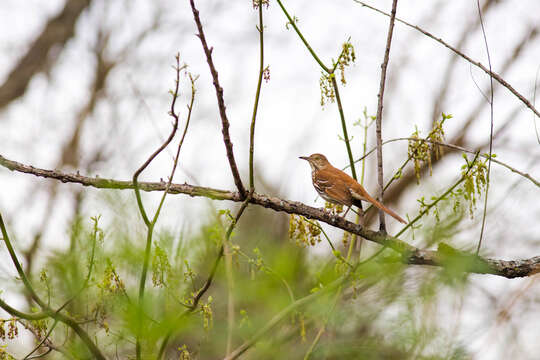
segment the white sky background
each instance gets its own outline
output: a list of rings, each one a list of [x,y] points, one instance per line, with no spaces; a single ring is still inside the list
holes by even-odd
[[[12,160],[47,169],[56,167],[64,141],[71,135],[75,114],[84,103],[95,65],[91,50],[95,43],[98,25],[112,31],[108,53],[111,58],[151,22],[155,12],[163,11],[162,27],[129,53],[124,63],[115,68],[107,81],[107,100],[101,102],[85,126],[82,145],[87,152],[104,145],[108,156],[91,175],[125,180],[131,178],[133,172],[164,139],[170,129],[168,90],[173,87],[174,72],[171,68],[177,51],[193,73],[199,75],[196,104],[175,180],[222,189],[235,189],[225,154],[214,89],[187,1],[162,1],[157,9],[154,1],[96,1],[77,23],[76,36],[70,41],[49,76],[39,75],[32,81],[25,95],[0,113],[0,154]],[[324,152],[335,166],[344,166],[348,162],[335,103],[320,107],[319,68],[292,29],[285,30],[286,19],[274,0],[265,12],[265,65],[270,65],[271,80],[263,84],[256,129],[255,165],[257,174],[280,191],[274,195],[322,207],[311,185],[310,168],[298,156]],[[299,18],[298,26],[321,59],[329,65],[349,35],[357,53],[356,64],[346,70],[348,84],[340,89],[355,157],[361,156],[361,128],[352,126],[366,106],[369,114],[375,114],[381,64],[389,19],[350,1],[301,1],[284,1],[289,13]],[[246,185],[248,181],[248,138],[259,62],[257,16],[249,1],[203,1],[197,3],[224,91],[236,159]],[[452,52],[400,23],[395,25],[385,96],[383,139],[410,136],[416,124],[426,135],[431,119],[433,102]],[[493,257],[509,259],[539,255],[540,207],[538,187],[493,163],[488,217],[483,252]],[[0,6],[0,79],[1,83],[50,16],[55,14],[64,6],[62,1],[32,1],[4,0]],[[495,81],[495,130],[517,106],[522,108],[503,137],[493,148],[499,159],[540,179],[540,146],[536,140],[532,113]],[[45,180],[0,169],[0,208],[21,250],[42,222],[46,190]],[[540,3],[536,0],[501,1],[487,15],[485,24],[493,68],[497,72],[523,34],[540,22]],[[455,46],[463,28],[477,19],[476,1],[401,1],[398,5],[398,16],[431,32]],[[473,107],[483,98],[471,78],[486,90],[490,79],[482,72],[460,59],[453,75],[453,80],[442,109],[455,117],[447,122],[447,139],[458,130]],[[482,313],[482,292],[476,292],[477,303],[466,301],[460,334],[478,359],[498,359],[497,338],[485,339],[477,331],[495,318],[493,312]],[[434,179],[411,189],[396,208],[398,213],[416,216],[420,191],[427,198],[445,188],[457,177],[462,158],[453,155],[434,171]],[[208,200],[170,195],[159,224],[179,229],[185,225],[196,231],[200,217],[208,210]],[[537,37],[503,77],[519,92],[531,100],[536,71],[540,65],[540,43]],[[43,252],[64,248],[68,243],[66,229],[73,200],[68,190],[76,185],[60,185],[60,197],[41,247]],[[477,276],[478,285],[503,298],[530,281]],[[522,321],[522,357],[533,353],[534,337],[540,330],[538,309]],[[84,211],[87,217],[102,213],[106,224],[111,215],[105,192],[89,189]],[[383,147],[386,177],[406,159],[407,143],[392,143]],[[489,110],[486,106],[466,136],[475,143],[484,142],[489,131]],[[164,154],[143,173],[141,180],[167,179],[172,157]],[[484,44],[478,28],[462,49],[466,54],[488,66]],[[465,219],[459,241],[468,246],[477,242],[480,226]],[[376,188],[375,157],[371,156],[366,168],[366,188],[373,194]],[[185,80],[178,108],[184,119],[189,87]],[[134,197],[127,193],[119,207],[135,207]],[[12,265],[6,262],[0,266],[0,273],[15,274]],[[391,1],[380,1],[371,3],[389,12]],[[371,127],[368,148],[374,145],[375,126]],[[220,209],[231,203],[215,203]],[[471,335],[479,341],[467,341]],[[538,292],[538,285],[528,290]],[[145,196],[147,202],[156,196]]]

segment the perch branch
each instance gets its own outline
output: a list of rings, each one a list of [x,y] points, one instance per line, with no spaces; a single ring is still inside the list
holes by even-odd
[[[388,247],[402,254],[402,261],[408,264],[419,265],[444,266],[444,260],[439,251],[419,249],[395,237],[367,229],[362,226],[346,220],[339,216],[331,214],[323,209],[314,208],[299,202],[282,199],[261,194],[253,193],[250,203],[281,212],[300,215],[326,223],[330,225],[360,236],[368,240]],[[12,161],[0,156],[0,165],[10,170],[58,180],[63,182],[76,183],[97,188],[112,189],[133,189],[133,182],[88,177],[77,174],[69,174],[54,170],[45,170],[25,165]],[[497,275],[508,278],[527,277],[540,272],[540,255],[528,259],[514,260],[501,260],[479,257],[473,257],[477,260],[465,271],[472,273]],[[191,196],[201,196],[216,200],[227,200],[237,202],[243,202],[244,198],[240,193],[185,184],[171,184],[168,194],[185,194]],[[165,191],[167,187],[166,182],[141,182],[138,187],[143,191]]]

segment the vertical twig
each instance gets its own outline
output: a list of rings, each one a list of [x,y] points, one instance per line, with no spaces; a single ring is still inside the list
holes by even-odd
[[[230,138],[229,131],[229,122],[226,113],[226,108],[223,96],[223,89],[220,85],[218,77],[218,73],[214,65],[212,58],[212,54],[213,48],[208,47],[199,15],[199,11],[195,7],[194,0],[190,0],[190,3],[198,31],[198,36],[201,42],[210,70],[213,79],[213,83],[216,90],[216,94],[222,125],[222,131],[224,143],[226,148],[227,156],[233,177],[240,194],[242,197],[246,197],[247,193],[242,183],[233,153],[233,145]]]
[[[225,355],[227,355],[231,352],[235,318],[234,278],[233,272],[231,248],[230,249],[229,243],[225,238],[223,244],[224,248],[225,264],[227,284],[228,293],[227,304],[227,336],[226,351]]]
[[[174,118],[173,128],[168,138],[147,160],[135,173],[133,177],[134,187],[137,199],[139,210],[147,227],[147,235],[144,255],[143,266],[139,283],[139,289],[138,298],[139,306],[142,307],[144,298],[145,286],[151,250],[154,227],[158,219],[167,194],[171,186],[177,166],[180,152],[189,126],[195,95],[196,94],[194,83],[197,80],[190,75],[191,85],[192,89],[190,105],[188,107],[188,114],[183,134],[179,143],[174,161],[166,187],[161,197],[160,202],[154,215],[152,220],[149,219],[143,205],[138,186],[137,179],[142,172],[156,157],[156,156],[168,146],[174,137],[178,129],[179,117],[175,110],[176,101],[179,93],[180,71],[186,67],[180,65],[179,54],[176,54],[176,70],[175,88],[174,92],[171,92],[173,98],[171,104],[169,115]],[[143,324],[139,323],[139,327],[136,339],[136,354],[137,360],[141,358],[140,332]]]
[[[259,71],[258,81],[252,117],[250,129],[250,136],[249,159],[249,171],[250,191],[254,191],[254,170],[253,166],[254,154],[254,143],[255,125],[261,89],[264,71],[264,27],[263,23],[262,0],[257,0],[258,4],[259,24],[257,28],[259,33],[260,58]]]
[[[534,83],[533,98],[533,105],[536,105],[536,96],[538,85],[538,80],[540,72],[540,65],[537,69]],[[533,113],[532,116],[533,116],[533,120],[535,131],[536,136],[538,144],[540,144],[540,137],[537,125],[536,118],[539,116]]]
[[[287,18],[289,22],[304,44],[312,56],[319,65],[325,72],[330,73],[332,72],[330,68],[329,68],[323,63],[309,44],[297,26],[295,21],[289,14],[280,0],[277,0],[277,2],[281,8]]]
[[[376,132],[377,154],[377,163],[379,191],[378,201],[383,201],[384,187],[383,169],[382,146],[382,121],[383,101],[387,69],[394,25],[397,5],[397,0],[393,0],[389,26],[384,57],[381,67],[380,87],[378,97],[378,102],[376,120]],[[386,232],[384,212],[381,210],[379,211],[380,229],[381,231]]]
[[[489,189],[490,185],[490,179],[491,161],[493,145],[494,112],[494,108],[493,99],[494,95],[492,70],[489,48],[485,31],[479,0],[477,0],[477,5],[479,18],[486,50],[488,61],[490,76],[490,97],[489,101],[490,107],[490,128],[489,151],[488,166],[486,180],[486,187],[484,205],[482,220],[481,230],[478,245],[476,251],[477,256],[481,247],[485,227],[487,211]]]
[[[309,44],[299,29],[294,20],[289,14],[280,0],[277,0],[278,3],[291,25],[314,59],[318,63],[322,70],[330,76],[332,82],[332,86],[336,95],[336,100],[340,117],[344,139],[351,169],[352,177],[357,181],[357,177],[351,148],[346,125],[343,108],[340,97],[337,83],[335,79],[334,70],[335,72],[337,64],[343,53],[342,52],[333,68],[329,68],[323,63]]]
[[[349,162],[351,165],[351,173],[353,178],[357,181],[357,176],[354,164],[354,161],[351,148],[346,125],[343,108],[337,83],[333,72],[330,76],[331,76],[332,84],[335,92],[338,109],[340,116],[341,123],[348,156],[349,158]]]

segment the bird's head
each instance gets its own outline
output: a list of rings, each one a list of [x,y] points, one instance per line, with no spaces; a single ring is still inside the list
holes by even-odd
[[[329,165],[329,163],[327,159],[324,155],[317,153],[316,153],[306,157],[302,156],[298,158],[308,161],[313,171],[314,170],[319,170],[324,168]]]

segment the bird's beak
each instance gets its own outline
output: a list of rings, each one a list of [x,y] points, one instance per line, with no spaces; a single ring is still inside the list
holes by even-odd
[[[309,158],[310,157],[300,156],[299,158],[307,161]]]

